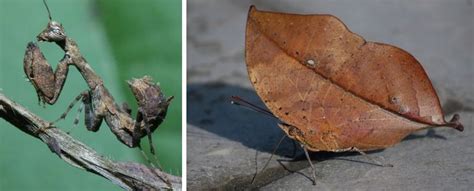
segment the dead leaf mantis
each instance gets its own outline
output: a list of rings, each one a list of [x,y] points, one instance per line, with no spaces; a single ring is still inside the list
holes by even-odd
[[[138,147],[141,149],[140,140],[145,136],[149,138],[151,154],[155,155],[151,134],[164,121],[168,107],[173,97],[165,97],[158,84],[153,83],[151,77],[145,76],[141,78],[127,81],[138,103],[138,109],[135,120],[131,116],[131,111],[125,103],[120,108],[106,88],[102,79],[90,66],[81,53],[75,41],[67,36],[63,27],[59,22],[53,21],[48,7],[45,1],[43,1],[47,9],[49,17],[49,22],[45,29],[37,35],[37,41],[54,42],[64,51],[64,56],[59,62],[54,73],[51,66],[47,61],[37,44],[33,42],[28,43],[24,59],[24,70],[28,79],[33,85],[40,101],[52,105],[57,101],[65,82],[69,70],[69,66],[74,66],[81,74],[88,86],[88,89],[79,94],[69,106],[59,119],[64,119],[68,113],[77,102],[82,102],[80,111],[84,106],[85,114],[85,125],[87,129],[94,132],[98,130],[104,118],[111,130],[121,142],[131,148]]]

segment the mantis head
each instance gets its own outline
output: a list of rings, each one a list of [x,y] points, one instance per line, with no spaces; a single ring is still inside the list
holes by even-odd
[[[65,34],[63,26],[58,22],[54,21],[50,21],[47,26],[42,32],[37,35],[37,40],[40,41],[55,42],[64,41],[66,38],[66,34]]]

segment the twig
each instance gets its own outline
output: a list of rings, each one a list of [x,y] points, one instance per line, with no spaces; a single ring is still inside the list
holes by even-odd
[[[48,145],[52,152],[55,153],[62,159],[71,165],[99,175],[109,180],[113,183],[127,190],[155,190],[170,189],[166,183],[158,176],[162,177],[167,176],[172,184],[172,190],[181,190],[181,178],[173,175],[167,174],[159,170],[137,163],[113,161],[102,156],[84,144],[76,140],[58,128],[48,128],[50,124],[29,111],[0,93],[0,116],[24,132],[39,139]]]

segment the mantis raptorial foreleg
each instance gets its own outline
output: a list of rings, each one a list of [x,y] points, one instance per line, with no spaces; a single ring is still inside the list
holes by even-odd
[[[67,55],[59,62],[54,73],[53,72],[52,68],[46,60],[39,48],[34,42],[28,43],[26,53],[25,51],[24,63],[29,63],[24,65],[24,70],[27,76],[32,83],[34,85],[38,95],[38,101],[42,101],[43,103],[54,104],[57,100],[60,94],[67,76],[68,70],[68,66],[71,60],[69,59]]]

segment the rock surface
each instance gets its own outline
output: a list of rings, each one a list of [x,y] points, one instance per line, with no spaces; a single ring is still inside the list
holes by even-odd
[[[383,188],[387,190],[468,190],[474,186],[474,132],[473,127],[474,95],[474,36],[474,9],[472,0],[444,1],[440,0],[411,2],[407,1],[400,2],[346,1],[335,2],[306,0],[302,1],[196,1],[188,1],[187,61],[188,65],[187,152],[187,166],[188,188],[192,190],[223,189],[302,190],[370,190]],[[266,169],[258,175],[254,184],[250,184],[257,168],[261,170],[283,133],[277,126],[274,119],[230,104],[229,96],[238,95],[260,106],[264,106],[249,83],[245,66],[244,40],[247,11],[251,4],[262,10],[308,14],[313,13],[326,13],[336,15],[353,31],[369,41],[377,41],[395,45],[413,54],[422,64],[436,88],[445,112],[449,116],[456,112],[460,114],[466,130],[461,133],[452,129],[442,128],[419,132],[410,136],[392,148],[370,153],[370,156],[394,165],[393,168],[375,166],[365,157],[355,153],[311,153],[316,170],[317,185],[313,186],[309,178],[310,168],[300,148],[295,146],[291,140],[285,139]]]

